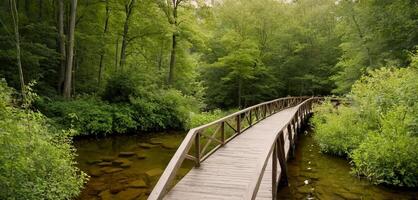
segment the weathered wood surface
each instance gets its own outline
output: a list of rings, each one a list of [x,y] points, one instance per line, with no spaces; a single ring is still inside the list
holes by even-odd
[[[219,149],[215,152],[203,162],[201,163],[199,168],[194,168],[165,195],[164,199],[176,199],[180,200],[195,199],[245,199],[244,195],[248,193],[248,189],[260,165],[266,158],[266,151],[275,143],[278,133],[288,125],[289,120],[296,114],[298,105],[281,111],[259,122],[232,140],[223,147]],[[272,199],[272,159],[270,158],[265,169],[264,173],[257,195],[256,199]],[[288,154],[290,143],[288,139],[289,137],[287,131],[284,131],[285,146],[286,156]],[[279,164],[277,170],[277,179],[281,176]]]

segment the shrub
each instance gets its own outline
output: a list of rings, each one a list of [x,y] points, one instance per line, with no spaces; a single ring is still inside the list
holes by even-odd
[[[197,113],[191,112],[190,115],[188,122],[187,120],[186,128],[189,129],[203,125],[211,122],[221,118],[225,116],[229,113],[235,112],[233,111],[235,110],[227,111],[223,111],[219,109],[217,109],[207,112],[201,112]]]
[[[133,114],[128,106],[116,104],[108,104],[92,96],[85,96],[70,101],[58,100],[41,103],[40,108],[45,114],[53,119],[58,123],[63,125],[66,127],[72,127],[78,130],[80,134],[101,134],[120,133],[125,132],[130,129],[136,129],[137,124],[133,119]]]
[[[359,113],[355,111],[355,110],[345,106],[341,106],[337,109],[334,109],[332,103],[328,102],[323,105],[315,109],[315,115],[312,120],[315,132],[314,138],[318,141],[321,151],[331,154],[342,156],[346,156],[353,150],[357,148],[367,135],[367,129],[365,124],[359,117]]]
[[[11,102],[11,97],[12,90],[2,81],[0,84],[0,184],[0,199],[68,199],[75,198],[79,193],[87,177],[85,173],[76,168],[74,159],[75,155],[75,151],[70,142],[69,136],[72,131],[66,131],[58,130],[50,125],[45,117],[40,113],[14,107]]]
[[[353,85],[351,96],[353,103],[350,107],[341,106],[337,109],[332,109],[328,103],[316,108],[316,116],[312,119],[315,130],[315,138],[325,152],[341,155],[348,154],[352,164],[354,173],[366,177],[376,184],[382,183],[403,186],[414,187],[418,186],[418,137],[418,71],[416,67],[398,69],[394,68],[384,68],[369,72],[368,76],[363,77]]]

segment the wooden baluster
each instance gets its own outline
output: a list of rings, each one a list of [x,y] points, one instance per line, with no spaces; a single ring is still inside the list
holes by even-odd
[[[277,183],[277,145],[277,140],[276,140],[272,154],[272,199],[275,200],[277,197],[277,188],[278,190]]]
[[[295,143],[297,136],[297,134],[293,134],[292,131],[290,123],[287,127],[287,132],[289,136],[289,144],[290,142],[289,149],[290,153],[289,153],[291,158],[294,158],[295,156]]]
[[[278,145],[279,154],[278,159],[279,157],[279,162],[281,169],[281,176],[279,185],[286,186],[288,186],[288,180],[287,167],[285,154],[284,143],[284,138],[283,133],[282,131],[279,135],[279,147]]]
[[[223,121],[222,120],[220,129],[221,133],[221,139],[222,145],[225,145],[225,127],[224,129],[225,125],[225,122]]]
[[[238,114],[236,118],[237,122],[237,129],[236,129],[238,134],[242,133],[241,132],[241,114]]]
[[[196,158],[195,163],[195,167],[200,167],[200,157],[201,159],[200,150],[200,132],[197,132],[196,136],[195,137],[195,156]]]
[[[249,113],[249,125],[252,126],[252,110],[250,110]]]

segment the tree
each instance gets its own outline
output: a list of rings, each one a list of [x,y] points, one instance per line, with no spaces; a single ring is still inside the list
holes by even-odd
[[[76,16],[77,0],[71,0],[70,4],[71,6],[70,14],[70,18],[68,32],[68,50],[67,63],[65,73],[65,78],[64,85],[63,96],[68,99],[71,97],[72,79],[73,66],[74,48],[74,42],[75,26]]]
[[[133,11],[134,5],[135,7],[135,1],[137,0],[126,0],[125,3],[124,8],[125,6],[125,18],[122,36],[122,41],[120,57],[120,67],[123,71],[123,68],[126,62],[126,49],[128,45],[129,40],[128,36],[129,30],[129,24]]]
[[[110,14],[111,10],[110,9],[109,0],[106,0],[105,2],[106,4],[105,11],[106,9],[105,20],[103,34],[103,38],[105,37],[108,31],[109,22],[110,18]],[[105,47],[103,47],[101,52],[100,53],[99,71],[98,74],[98,87],[100,87],[104,65],[104,59],[103,61],[105,54]]]
[[[58,34],[58,42],[60,57],[60,64],[59,77],[57,89],[58,92],[61,93],[63,92],[63,86],[65,77],[66,65],[66,47],[64,29],[64,0],[57,0],[58,18],[57,24]]]
[[[18,68],[20,81],[21,93],[24,100],[25,97],[25,83],[24,79],[22,66],[21,59],[20,39],[19,28],[19,16],[18,11],[16,5],[16,1],[14,0],[9,0],[11,14],[13,22],[14,32],[15,37],[16,55],[17,66]]]

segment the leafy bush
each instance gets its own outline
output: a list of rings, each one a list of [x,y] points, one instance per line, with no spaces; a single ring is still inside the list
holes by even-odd
[[[203,125],[211,122],[221,118],[225,116],[229,113],[231,113],[235,111],[236,110],[227,111],[223,111],[219,109],[217,109],[207,112],[193,113],[195,112],[190,113],[190,117],[188,121],[187,120],[186,128],[189,129]]]
[[[87,178],[86,174],[76,168],[74,159],[75,155],[75,150],[72,146],[68,137],[72,131],[66,131],[58,130],[50,125],[45,117],[40,113],[14,107],[11,101],[12,90],[2,81],[0,84],[0,184],[0,199],[70,199],[74,198],[79,194],[82,187]]]
[[[136,123],[133,119],[133,114],[129,107],[117,104],[108,104],[96,98],[87,96],[70,101],[62,101],[56,100],[41,104],[40,108],[45,114],[53,119],[58,123],[63,125],[66,127],[72,127],[78,130],[82,134],[109,134],[114,132],[119,133],[126,132],[127,130],[136,128]]]
[[[197,108],[197,104],[194,98],[182,95],[179,91],[170,89],[172,90],[161,90],[154,93],[150,93],[146,95],[142,98],[137,97],[135,98],[131,98],[131,102],[133,109],[135,112],[135,120],[139,123],[139,127],[143,130],[158,130],[171,128],[174,129],[181,129],[186,127],[186,124],[189,118],[189,113]]]
[[[338,110],[327,104],[322,105],[316,108],[316,114],[313,120],[315,131],[315,138],[325,152],[341,155],[348,155],[353,165],[353,173],[366,177],[376,184],[382,183],[403,186],[414,187],[418,186],[418,118],[418,69],[416,65],[408,68],[397,69],[393,68],[384,68],[370,72],[368,76],[364,76],[354,85],[350,96],[353,101],[351,107],[340,106]]]
[[[359,113],[352,109],[346,106],[341,106],[337,109],[334,109],[332,104],[328,102],[323,105],[315,109],[315,115],[312,120],[313,124],[314,124],[316,133],[314,137],[318,142],[322,151],[327,153],[341,156],[345,156],[349,154],[352,150],[356,149],[365,138],[367,134],[367,130],[366,126],[362,120],[358,117]]]

